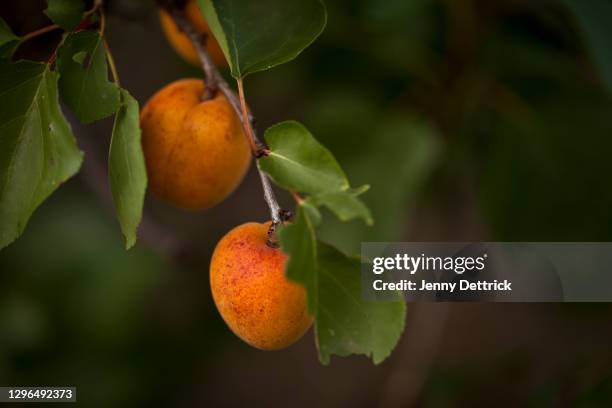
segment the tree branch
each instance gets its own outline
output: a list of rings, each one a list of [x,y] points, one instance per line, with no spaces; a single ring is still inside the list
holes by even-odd
[[[180,0],[157,0],[159,5],[168,11],[181,31],[189,37],[198,54],[205,77],[205,94],[202,98],[207,99],[214,96],[217,91],[221,91],[227,98],[240,120],[245,134],[248,138],[252,153],[256,159],[269,154],[268,146],[258,138],[255,129],[255,119],[246,105],[242,81],[238,79],[239,95],[230,87],[214,64],[206,48],[206,36],[196,30],[185,14],[184,9],[184,2]],[[264,192],[264,198],[269,208],[272,221],[268,242],[269,246],[276,246],[273,234],[277,226],[290,218],[290,212],[283,210],[278,203],[268,176],[256,165]]]
[[[183,8],[172,8],[169,12],[177,25],[190,39],[196,50],[200,60],[201,65],[205,75],[205,90],[202,99],[205,100],[211,99],[216,93],[219,88],[219,76],[212,60],[206,49],[207,36],[197,31],[187,17]]]

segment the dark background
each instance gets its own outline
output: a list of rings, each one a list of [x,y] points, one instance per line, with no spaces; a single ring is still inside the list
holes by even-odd
[[[22,237],[0,253],[0,385],[77,385],[79,404],[86,406],[336,406],[609,406],[612,401],[611,305],[607,304],[410,304],[405,332],[392,356],[377,367],[364,357],[334,358],[329,368],[318,364],[312,332],[286,351],[264,352],[250,348],[229,332],[212,304],[208,282],[208,263],[215,244],[230,228],[247,221],[264,221],[268,215],[256,174],[252,171],[235,194],[218,207],[204,212],[186,214],[148,196],[140,243],[127,253],[108,198],[105,166],[111,119],[85,127],[72,120],[73,128],[86,155],[82,173],[66,184],[36,211]],[[579,23],[564,2],[549,0],[329,0],[329,23],[323,35],[294,62],[246,78],[247,97],[262,129],[286,119],[299,119],[332,151],[347,170],[353,185],[368,183],[373,187],[364,197],[373,210],[376,226],[335,223],[328,213],[320,236],[355,254],[361,241],[429,240],[434,241],[612,241],[611,137],[612,101]],[[163,37],[153,1],[107,1],[107,35],[123,84],[142,104],[157,90],[174,79],[202,74],[178,58]],[[46,25],[43,0],[1,2],[0,14],[20,36]],[[45,60],[60,38],[57,32],[23,45],[19,56]],[[291,198],[279,193],[288,208]]]

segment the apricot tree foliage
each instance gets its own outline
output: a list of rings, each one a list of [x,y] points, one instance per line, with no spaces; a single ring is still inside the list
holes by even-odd
[[[347,256],[327,243],[319,242],[316,237],[317,226],[324,222],[319,208],[325,207],[343,222],[358,219],[368,224],[374,223],[369,210],[360,198],[368,186],[353,187],[331,152],[321,145],[303,124],[287,120],[266,130],[262,141],[257,137],[251,112],[246,106],[245,77],[294,59],[320,35],[326,24],[326,8],[321,0],[263,0],[259,1],[197,0],[201,11],[222,49],[239,92],[228,85],[208,55],[202,41],[182,12],[185,2],[167,0],[158,2],[193,41],[202,62],[207,92],[224,92],[240,118],[254,155],[273,223],[272,234],[289,257],[286,269],[287,277],[306,287],[308,311],[315,317],[315,339],[321,362],[329,363],[331,355],[365,354],[378,363],[385,359],[395,346],[404,327],[405,305],[402,301],[384,303],[366,302],[361,298],[359,258]],[[92,9],[86,10],[82,0],[48,0],[47,14],[55,24],[22,37],[16,36],[5,22],[0,19],[0,249],[19,237],[36,208],[62,183],[78,172],[83,158],[71,129],[59,106],[59,96],[81,122],[88,123],[114,115],[115,121],[109,153],[109,181],[118,218],[128,248],[134,245],[141,217],[147,181],[138,116],[138,102],[121,86],[105,36],[105,19],[102,1],[96,0]],[[12,61],[13,51],[23,42],[43,32],[60,28],[65,30],[62,41],[46,62]],[[296,204],[292,219],[277,203],[268,180],[295,196]],[[250,103],[251,110],[257,111],[256,103]]]

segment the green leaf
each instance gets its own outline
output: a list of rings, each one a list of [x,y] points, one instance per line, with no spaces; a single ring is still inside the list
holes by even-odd
[[[279,237],[282,250],[290,256],[286,266],[286,274],[289,279],[299,283],[307,289],[307,298],[308,310],[310,314],[315,315],[317,307],[317,265],[316,242],[313,224],[309,217],[309,213],[303,205],[298,205],[293,222],[279,231]]]
[[[367,302],[362,299],[361,290],[361,265],[358,258],[349,258],[336,249],[319,241],[317,248],[318,254],[318,307],[315,324],[315,329],[320,361],[324,364],[329,364],[331,355],[347,356],[351,354],[362,354],[372,358],[374,363],[378,364],[388,357],[398,341],[404,329],[406,306],[398,292],[398,302]]]
[[[320,228],[319,235],[324,240],[335,244],[346,253],[358,252],[362,241],[379,241],[400,240],[411,220],[411,213],[422,193],[423,187],[440,163],[444,147],[438,133],[431,124],[421,119],[416,119],[406,112],[382,116],[380,122],[372,124],[371,129],[376,129],[376,138],[375,145],[367,144],[357,151],[351,150],[350,155],[342,157],[352,181],[371,184],[371,192],[361,198],[371,210],[375,223],[370,227],[358,222],[345,224],[330,217]],[[326,133],[326,137],[332,137],[331,133]]]
[[[89,123],[109,116],[116,112],[119,107],[120,92],[116,84],[109,82],[103,40],[99,33],[92,31],[82,31],[77,33],[72,33],[67,36],[59,51],[57,63],[60,74],[59,87],[63,100],[83,123]]]
[[[611,45],[612,29],[610,22],[612,18],[612,3],[608,0],[564,0],[571,12],[574,14],[592,54],[593,58],[598,66],[608,90],[612,91],[612,49]]]
[[[266,157],[259,158],[259,164],[262,170],[269,174],[273,181],[280,186],[291,191],[314,194],[332,191],[345,190],[350,187],[346,176],[331,153],[317,141],[303,125],[294,121],[286,121],[268,128],[265,133],[265,138],[270,148],[270,154]]]
[[[138,102],[125,90],[121,90],[122,104],[116,116],[112,136],[109,157],[109,178],[111,190],[120,225],[125,238],[126,249],[131,248],[136,241],[137,229],[141,220],[147,182],[147,177],[144,156],[141,144],[141,130],[139,124],[139,109]]]
[[[5,44],[0,46],[0,59],[3,59],[10,60],[19,43],[18,41],[9,41],[9,42]]]
[[[0,96],[0,162],[0,248],[7,246],[22,233],[30,217],[35,210],[58,186],[76,173],[80,167],[82,160],[82,155],[77,146],[69,125],[60,109],[57,94],[57,73],[50,71],[48,65],[27,61],[23,61],[13,64],[5,60],[0,62]]]
[[[362,200],[357,196],[366,190],[370,187],[366,185],[357,190],[337,191],[325,192],[312,197],[313,202],[317,205],[323,205],[329,208],[343,222],[349,221],[355,218],[360,218],[368,225],[373,225],[373,219],[369,209]]]
[[[6,22],[0,17],[0,59],[10,59],[19,44],[20,37],[16,36]]]
[[[326,11],[322,0],[271,0],[249,1],[219,0],[198,0],[199,5],[214,35],[218,41],[230,65],[232,75],[236,78],[241,78],[253,72],[265,70],[294,59],[319,36],[326,24]]]
[[[321,224],[322,218],[321,214],[317,207],[313,205],[310,199],[306,199],[301,202],[301,205],[306,213],[313,226],[317,226]]]
[[[1,18],[0,19],[0,46],[4,46],[3,45],[13,41],[19,40],[19,37],[14,34],[11,29],[5,21]]]
[[[282,250],[290,256],[286,266],[286,273],[288,278],[301,284],[306,288],[309,313],[315,316],[315,330],[320,359],[323,364],[328,364],[332,354],[343,356],[351,354],[363,354],[371,357],[375,363],[379,363],[387,357],[395,346],[403,330],[405,317],[405,305],[398,293],[398,302],[365,302],[361,296],[361,266],[358,259],[348,257],[329,245],[316,241],[313,225],[306,201],[302,201],[297,207],[293,222],[279,231],[279,238]]]
[[[83,0],[48,0],[48,6],[44,13],[54,22],[66,30],[72,30],[78,25],[83,18],[85,7]]]

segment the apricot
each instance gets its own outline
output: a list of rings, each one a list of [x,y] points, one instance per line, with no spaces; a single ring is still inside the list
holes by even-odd
[[[170,14],[164,10],[159,10],[161,25],[167,39],[176,52],[185,60],[195,65],[199,65],[200,61],[196,50],[188,36],[181,31],[174,21]],[[185,7],[185,14],[187,18],[198,32],[207,36],[206,46],[209,54],[216,65],[226,67],[227,63],[223,53],[217,41],[214,37],[207,23],[203,17],[197,4],[196,0],[189,0]]]
[[[238,117],[226,97],[220,91],[211,99],[201,101],[205,85],[203,80],[195,79],[184,79],[173,82],[161,89],[146,103],[141,112],[142,143],[149,181],[149,187],[154,194],[180,208],[195,210],[209,208],[225,199],[239,184],[247,171],[251,158],[250,148]]]
[[[300,285],[289,281],[285,276],[284,272],[287,256],[279,249],[269,247],[266,242],[270,222],[262,224],[258,223],[245,223],[228,232],[217,245],[212,256],[210,271],[210,283],[214,301],[222,317],[232,331],[245,342],[257,348],[265,350],[276,350],[284,348],[301,338],[311,325],[313,319],[307,314],[305,289]]]

